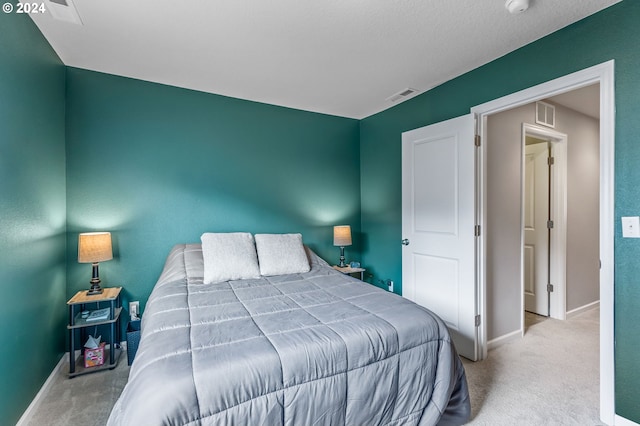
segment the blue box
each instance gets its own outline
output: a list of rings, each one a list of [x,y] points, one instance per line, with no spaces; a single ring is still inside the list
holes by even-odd
[[[141,320],[135,321],[130,321],[127,326],[127,353],[128,363],[129,367],[132,364],[140,342],[140,326]]]

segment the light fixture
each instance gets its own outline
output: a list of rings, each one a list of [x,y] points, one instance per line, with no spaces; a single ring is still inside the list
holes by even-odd
[[[507,0],[505,4],[505,8],[512,14],[518,14],[523,12],[527,10],[529,6],[529,0]]]
[[[79,234],[78,247],[78,263],[92,263],[92,269],[91,288],[87,291],[87,295],[92,295],[101,294],[103,291],[100,286],[100,282],[98,267],[99,262],[110,260],[113,258],[111,236],[110,232],[93,232],[89,233],[83,233]]]
[[[344,247],[352,245],[351,230],[349,225],[343,225],[339,226],[334,226],[334,241],[333,246],[340,246],[340,260],[339,267],[346,267],[345,260],[344,251]]]

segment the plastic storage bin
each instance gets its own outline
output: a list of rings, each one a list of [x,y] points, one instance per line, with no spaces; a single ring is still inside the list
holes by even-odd
[[[135,321],[130,321],[127,326],[127,351],[128,365],[130,366],[132,363],[136,354],[140,340],[140,320]]]

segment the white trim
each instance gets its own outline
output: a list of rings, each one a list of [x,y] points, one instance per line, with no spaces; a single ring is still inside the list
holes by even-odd
[[[583,313],[600,307],[600,301],[596,301],[591,303],[590,303],[577,308],[567,312],[566,315],[566,319],[570,319],[575,317]]]
[[[567,190],[568,176],[568,138],[567,134],[556,133],[561,139],[551,141],[553,155],[556,159],[555,165],[552,169],[551,176],[553,184],[553,191],[551,195],[551,204],[552,218],[554,222],[554,229],[550,237],[551,251],[550,255],[551,263],[551,282],[556,288],[550,295],[550,316],[555,319],[566,320],[566,304],[567,286],[566,280],[567,228],[567,216],[568,208],[567,203],[568,195]]]
[[[613,60],[598,66],[600,86],[600,252],[601,259],[600,282],[600,414],[602,422],[612,425],[615,415],[614,312],[614,233],[615,218],[614,214],[615,138],[615,104],[614,61]]]
[[[487,247],[486,232],[482,232],[479,238],[481,251],[479,254],[478,269],[479,276],[475,278],[477,287],[476,292],[478,298],[481,302],[478,306],[479,310],[477,314],[481,316],[481,329],[478,335],[478,351],[480,355],[480,360],[488,358],[488,348],[493,348],[500,345],[501,340],[506,339],[518,334],[522,337],[524,329],[521,323],[520,330],[502,336],[491,341],[488,341],[488,326],[486,287],[486,259]],[[487,230],[487,217],[486,212],[488,187],[486,178],[487,162],[487,136],[488,118],[489,114],[481,106],[472,107],[471,112],[476,115],[478,125],[477,134],[480,135],[482,143],[479,152],[480,159],[477,165],[477,174],[480,178],[481,182],[480,188],[481,194],[476,195],[479,222],[483,230]]]
[[[49,391],[52,383],[56,375],[61,370],[63,365],[68,359],[68,353],[66,353],[66,357],[64,354],[60,359],[32,401],[22,415],[16,424],[16,426],[24,426],[28,424],[35,408],[40,402],[44,398],[45,394]]]
[[[487,341],[487,346],[488,350],[494,349],[510,342],[520,340],[523,336],[521,330],[517,330],[515,331],[499,337],[488,342]]]
[[[640,424],[634,422],[623,417],[616,415],[615,414],[614,422],[615,426],[640,426]]]
[[[484,211],[482,207],[485,205],[486,189],[486,180],[482,172],[483,168],[485,152],[485,144],[481,143],[479,148],[476,149],[475,156],[475,173],[476,179],[475,196],[474,200],[475,204],[475,224],[480,225],[481,229],[480,235],[476,240],[475,278],[476,292],[476,313],[480,318],[480,325],[477,329],[476,336],[476,346],[475,350],[477,359],[480,360],[487,358],[488,344],[482,344],[487,341],[487,322],[485,314],[487,311],[485,293],[478,290],[482,287],[485,274],[485,266],[486,240],[483,236],[482,230],[486,230],[486,223],[484,217]],[[482,129],[486,127],[486,117],[480,118],[477,114],[473,114],[475,123],[475,137],[482,135]]]
[[[613,277],[614,267],[614,175],[615,115],[614,60],[606,62],[480,105],[472,108],[470,112],[478,114],[483,140],[486,140],[486,118],[490,115],[562,93],[597,83],[600,84],[600,254],[601,261],[600,281],[600,417],[603,422],[610,425],[614,424],[615,411],[614,360],[614,281]],[[484,272],[479,278],[478,296],[483,301],[486,291],[486,277]],[[486,190],[480,197],[483,221],[482,226],[486,230]],[[486,142],[482,146],[483,160],[480,166],[484,175],[486,168]],[[487,350],[486,334],[480,342],[482,356],[486,358]],[[480,312],[486,324],[486,308],[481,305],[484,310]]]

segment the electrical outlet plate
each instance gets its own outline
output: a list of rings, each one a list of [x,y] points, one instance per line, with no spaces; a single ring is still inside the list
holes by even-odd
[[[139,317],[139,301],[129,302],[129,313],[132,318],[135,317]]]

